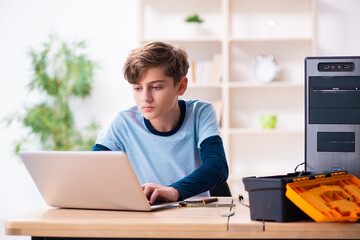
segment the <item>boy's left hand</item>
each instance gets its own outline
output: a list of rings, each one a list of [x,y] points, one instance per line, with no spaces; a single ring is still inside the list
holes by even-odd
[[[165,186],[152,183],[145,183],[142,187],[143,190],[146,196],[150,203],[151,205],[155,202],[167,202],[176,201],[179,199],[180,195],[179,191],[176,189],[172,187]]]

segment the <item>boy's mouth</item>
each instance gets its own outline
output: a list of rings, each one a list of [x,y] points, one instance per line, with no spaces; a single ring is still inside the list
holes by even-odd
[[[144,106],[143,109],[144,111],[148,112],[153,110],[155,108],[151,106]]]

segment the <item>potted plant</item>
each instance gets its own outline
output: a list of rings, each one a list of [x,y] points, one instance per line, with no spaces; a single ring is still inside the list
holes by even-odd
[[[91,93],[94,71],[97,65],[94,61],[90,60],[84,53],[86,47],[84,41],[69,43],[60,40],[57,36],[53,35],[43,44],[42,49],[38,51],[31,49],[30,54],[33,73],[33,77],[28,85],[29,91],[36,91],[43,95],[42,101],[30,107],[26,107],[23,115],[17,114],[8,118],[8,125],[14,120],[19,121],[22,125],[29,129],[31,134],[38,139],[43,150],[90,150],[95,141],[98,127],[96,123],[92,121],[80,131],[75,127],[74,118],[71,107],[71,101],[76,98],[85,98]],[[30,136],[26,136],[18,140],[15,149],[16,153],[22,149],[22,145],[28,140]]]
[[[200,18],[198,14],[194,14],[190,15],[185,18],[185,22],[186,22],[188,26],[187,27],[189,30],[190,34],[195,35],[199,35],[201,32],[201,23],[205,22],[204,21],[204,20]]]
[[[186,22],[193,23],[202,23],[204,20],[200,18],[198,14],[192,14],[194,15],[189,15],[185,20]]]

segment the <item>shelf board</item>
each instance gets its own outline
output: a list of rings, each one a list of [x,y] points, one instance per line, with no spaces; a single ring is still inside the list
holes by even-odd
[[[244,128],[230,128],[229,130],[229,134],[236,135],[246,135],[251,134],[249,135],[258,134],[304,134],[304,129],[296,128],[282,128],[268,129]]]
[[[257,37],[252,38],[236,37],[230,37],[229,41],[235,43],[243,43],[270,42],[307,42],[311,43],[313,40],[309,37],[296,37],[292,38],[282,37],[277,38],[269,37],[261,37],[257,38]]]
[[[222,37],[212,36],[185,37],[184,38],[180,37],[164,37],[158,36],[160,37],[143,37],[139,39],[143,43],[155,41],[173,42],[186,43],[205,43],[207,42],[212,43],[216,42],[220,43],[224,41]],[[233,37],[228,40],[231,43],[253,43],[272,42],[276,43],[277,42],[307,42],[311,43],[313,39],[309,38],[275,38],[241,38]]]
[[[180,43],[219,43],[219,45],[222,41],[223,40],[219,37],[213,36],[201,36],[197,37],[186,37],[182,38],[176,37],[144,37],[139,40],[143,43],[157,41],[169,42]]]
[[[163,37],[159,36],[161,37],[144,37],[140,39],[140,42],[144,43],[156,41],[170,42],[181,43],[198,43],[196,42],[203,43],[212,43],[216,42],[220,43],[223,41],[221,37],[211,36],[187,37],[189,38],[175,37]],[[272,42],[276,43],[279,42],[307,42],[311,43],[312,39],[310,38],[238,38],[234,37],[236,38],[230,38],[229,41],[231,43],[255,43]]]
[[[189,81],[188,86],[188,88],[221,88],[222,86],[222,84],[220,83],[216,83],[214,82],[215,83],[208,82],[210,83],[203,82],[205,83],[195,83],[191,82],[191,84]]]
[[[229,82],[229,87],[232,88],[266,88],[281,87],[290,88],[288,87],[297,88],[303,88],[304,86],[305,85],[301,83],[287,82],[275,82],[265,83],[251,82],[247,82],[243,81],[245,82]]]

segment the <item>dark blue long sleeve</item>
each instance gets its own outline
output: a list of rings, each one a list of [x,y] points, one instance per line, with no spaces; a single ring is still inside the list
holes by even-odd
[[[91,151],[111,151],[110,149],[103,145],[99,144],[95,144],[92,149]]]
[[[228,167],[221,137],[219,136],[213,136],[206,139],[201,143],[200,148],[200,156],[202,161],[202,165],[196,170],[184,178],[170,185],[178,190],[181,194],[181,199],[185,199],[201,193],[212,189],[220,185],[226,181],[228,177]]]

